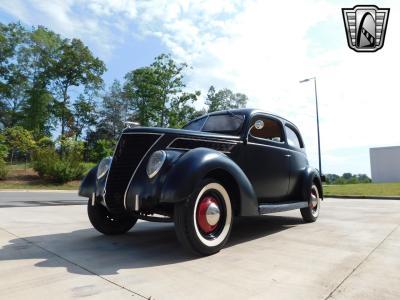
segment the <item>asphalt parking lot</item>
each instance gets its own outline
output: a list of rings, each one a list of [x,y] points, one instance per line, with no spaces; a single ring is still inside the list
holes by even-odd
[[[221,252],[213,256],[202,258],[194,258],[184,252],[177,241],[172,224],[140,222],[126,235],[114,237],[102,236],[91,227],[86,215],[86,208],[74,194],[50,193],[45,194],[0,192],[0,299],[69,299],[73,298],[114,299],[338,299],[400,299],[400,200],[384,200],[327,199],[323,203],[320,219],[314,224],[303,224],[298,211],[289,212],[254,218],[244,218],[235,222],[230,242]],[[75,205],[66,205],[69,201],[76,201]]]

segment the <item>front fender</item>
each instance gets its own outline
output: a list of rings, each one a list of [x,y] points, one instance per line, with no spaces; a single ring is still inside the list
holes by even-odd
[[[92,194],[96,192],[96,183],[97,177],[96,179],[97,169],[98,165],[94,167],[87,173],[87,174],[82,181],[79,188],[78,195],[84,197],[90,198]]]
[[[169,171],[161,191],[160,202],[169,203],[174,203],[186,200],[198,186],[201,180],[206,177],[208,173],[217,170],[223,170],[233,177],[237,185],[240,196],[240,208],[239,215],[246,216],[258,215],[258,202],[252,186],[247,177],[237,164],[224,154],[214,150],[206,148],[196,148],[187,152],[178,159]]]
[[[98,180],[97,177],[97,171],[98,165],[97,165],[91,169],[84,178],[81,183],[79,188],[78,195],[80,196],[89,198],[92,197],[92,196],[94,192],[95,196],[99,196],[103,194],[104,189],[105,185],[105,180],[106,176]]]

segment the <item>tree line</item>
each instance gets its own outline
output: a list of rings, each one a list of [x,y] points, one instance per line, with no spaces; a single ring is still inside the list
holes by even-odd
[[[373,181],[365,174],[360,174],[344,173],[340,176],[335,174],[327,174],[325,175],[327,184],[348,184],[365,183],[369,183]]]
[[[102,77],[107,69],[105,63],[93,54],[89,48],[80,40],[75,38],[67,39],[43,26],[27,28],[18,23],[0,24],[0,165],[4,165],[4,160],[11,161],[31,156],[42,157],[37,149],[47,149],[54,152],[51,156],[58,155],[62,162],[69,154],[70,149],[81,149],[81,160],[96,162],[104,156],[110,154],[118,136],[125,126],[124,121],[138,122],[144,126],[172,127],[179,128],[190,120],[207,112],[245,107],[248,99],[246,95],[226,89],[217,90],[211,85],[206,96],[203,109],[196,109],[201,95],[200,91],[192,91],[186,86],[185,75],[191,70],[187,63],[175,61],[169,54],[159,54],[149,66],[137,68],[125,74],[122,81],[114,80],[110,86],[106,86]],[[80,146],[71,146],[74,142]]]

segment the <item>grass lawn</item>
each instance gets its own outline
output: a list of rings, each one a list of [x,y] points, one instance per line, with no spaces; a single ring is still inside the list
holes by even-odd
[[[63,184],[59,184],[40,181],[23,181],[3,180],[5,181],[0,181],[0,189],[27,189],[32,190],[30,189],[47,190],[77,190],[79,187],[79,181],[74,181]]]
[[[334,195],[343,196],[353,196],[351,195],[358,196],[400,196],[400,182],[398,183],[376,183],[354,184],[332,185],[324,185],[323,189],[324,191],[324,196]]]
[[[78,190],[80,182],[79,180],[69,182],[62,184],[51,182],[41,179],[28,163],[26,166],[25,163],[17,163],[19,164],[8,165],[7,167],[9,171],[7,176],[5,180],[0,180],[0,189],[40,189],[63,190]],[[90,163],[85,163],[85,168],[88,170],[96,164]]]

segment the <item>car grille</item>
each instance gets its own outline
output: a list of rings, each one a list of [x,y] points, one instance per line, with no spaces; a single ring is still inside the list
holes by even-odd
[[[160,136],[160,134],[122,134],[114,154],[106,185],[106,193],[105,198],[107,206],[110,212],[115,213],[120,213],[124,212],[124,195],[134,171],[135,171],[141,160],[146,153],[152,146]]]

